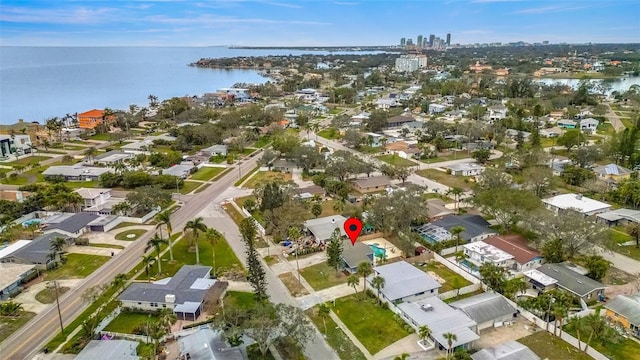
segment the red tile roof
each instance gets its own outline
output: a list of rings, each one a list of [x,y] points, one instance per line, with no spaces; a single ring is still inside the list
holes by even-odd
[[[99,118],[103,116],[104,112],[103,110],[94,109],[83,113],[78,114],[78,117],[88,117]]]
[[[514,256],[515,260],[520,264],[524,264],[540,256],[540,252],[528,246],[527,241],[525,238],[519,235],[508,235],[504,236],[496,235],[483,240],[484,242],[493,246]]]

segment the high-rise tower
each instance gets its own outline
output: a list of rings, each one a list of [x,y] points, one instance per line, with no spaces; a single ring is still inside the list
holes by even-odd
[[[446,45],[449,46],[451,45],[451,34],[449,33],[447,33],[446,38]]]
[[[418,47],[422,47],[423,43],[423,37],[422,35],[418,35],[417,38],[417,43],[416,43]]]

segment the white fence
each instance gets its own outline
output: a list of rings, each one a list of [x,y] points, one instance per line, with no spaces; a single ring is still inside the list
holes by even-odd
[[[262,236],[266,235],[266,231],[262,225],[254,218],[250,212],[243,207],[240,208],[240,209],[243,214],[247,217],[251,218],[253,221],[258,231]]]
[[[458,290],[450,290],[450,291],[438,294],[438,297],[442,300],[449,299],[457,296],[466,294],[471,293],[480,289],[483,286],[479,283],[475,284],[472,284],[459,289],[459,293],[458,294]]]
[[[114,311],[102,320],[97,326],[95,330],[96,333],[101,331],[112,321],[121,313],[121,307],[117,307]]]
[[[451,270],[474,284],[478,284],[482,282],[477,278],[471,274],[465,271],[449,260],[443,257],[436,253],[433,253],[434,259],[441,263]]]
[[[143,224],[144,223],[155,216],[158,212],[158,210],[154,210],[139,218],[137,217],[131,217],[121,216],[123,222],[127,222]]]

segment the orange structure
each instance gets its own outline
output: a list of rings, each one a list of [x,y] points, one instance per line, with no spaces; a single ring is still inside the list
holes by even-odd
[[[105,119],[103,110],[94,109],[92,110],[78,114],[78,123],[79,128],[86,129],[93,129],[104,122]],[[116,119],[114,115],[110,115],[106,118],[107,122],[112,122]]]

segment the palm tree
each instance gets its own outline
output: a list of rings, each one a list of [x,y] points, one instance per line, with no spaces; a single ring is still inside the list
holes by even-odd
[[[161,245],[167,243],[167,241],[161,237],[156,233],[153,238],[149,239],[145,250],[145,252],[149,250],[150,248],[154,248],[156,250],[157,256],[158,270],[158,274],[162,273],[161,272],[161,262],[160,257]]]
[[[333,208],[333,210],[338,213],[342,213],[343,212],[346,205],[346,202],[344,198],[340,197],[334,201]]]
[[[120,161],[113,165],[113,168],[116,173],[117,174],[121,175],[124,173],[127,168],[124,162]]]
[[[366,277],[373,273],[373,269],[372,264],[367,261],[363,261],[358,265],[357,270],[357,274],[363,277],[363,291],[366,295]]]
[[[170,257],[170,261],[173,262],[174,260],[172,249],[172,242],[171,238],[172,232],[171,215],[172,215],[171,211],[168,209],[161,212],[156,215],[156,219],[158,222],[156,229],[161,228],[162,224],[166,226],[168,237],[168,242]]]
[[[321,303],[318,307],[318,314],[321,318],[323,321],[324,328],[325,332],[325,336],[327,334],[326,319],[329,315],[330,314],[330,310],[329,306],[325,303]]]
[[[117,274],[111,284],[114,288],[118,289],[122,287],[126,284],[127,279],[127,275],[123,273],[119,273],[118,276]]]
[[[428,339],[430,336],[432,332],[430,328],[428,326],[424,325],[423,325],[418,328],[418,333],[420,340],[424,343],[426,339]]]
[[[194,219],[187,222],[184,228],[187,229],[191,229],[193,238],[193,241],[195,245],[196,257],[196,264],[200,264],[198,242],[199,232],[205,232],[207,228],[203,221],[204,221],[202,217],[198,217]]]
[[[217,230],[212,228],[208,228],[206,231],[205,235],[212,247],[212,260],[213,274],[215,278],[216,276],[215,248],[219,240],[223,239],[223,235]]]
[[[56,237],[51,241],[50,246],[50,251],[49,258],[54,261],[57,259],[64,263],[64,260],[62,254],[63,249],[66,244],[66,240],[64,238],[60,237]]]
[[[383,277],[378,275],[372,278],[371,285],[377,290],[378,298],[378,302],[380,305],[381,301],[381,295],[380,293],[382,288],[384,288],[386,280]]]
[[[94,146],[87,148],[83,153],[83,154],[93,165],[93,160],[98,153],[98,151],[96,147]]]
[[[143,255],[142,257],[142,261],[147,277],[149,277],[149,271],[155,259],[153,256],[154,255]],[[150,277],[149,280],[150,282]]]
[[[359,285],[359,278],[356,274],[352,274],[347,277],[347,285],[353,287],[356,294],[357,294],[357,285]]]
[[[465,228],[461,226],[455,226],[450,229],[450,233],[454,236],[456,237],[456,246],[455,251],[457,254],[461,235],[461,233],[465,231]]]
[[[628,224],[626,229],[629,235],[635,239],[636,243],[636,248],[640,248],[640,223],[636,223],[632,222]]]
[[[177,321],[177,317],[174,312],[170,309],[163,309],[160,311],[159,318],[159,322],[160,326],[164,328],[167,333],[171,333],[171,326]]]
[[[451,195],[454,197],[455,207],[456,212],[458,212],[459,208],[459,201],[460,197],[464,192],[463,188],[457,187],[451,187],[446,193],[447,195]]]
[[[455,341],[457,341],[457,337],[455,334],[447,332],[448,333],[444,333],[443,336],[447,341],[448,346],[447,353],[447,358],[448,360],[450,356],[453,352],[452,346]]]
[[[288,237],[294,244],[295,242],[296,250],[295,255],[296,261],[298,281],[301,284],[299,262],[298,260],[301,247],[299,241],[302,237],[302,232],[300,228],[300,226],[294,226],[296,225],[292,226],[288,229]]]

